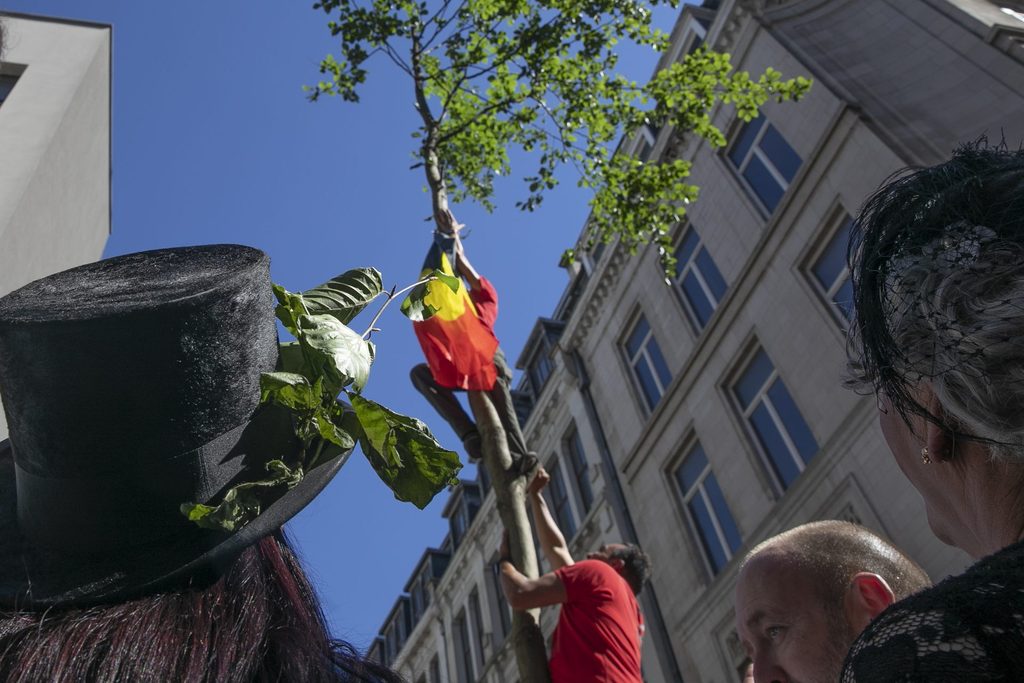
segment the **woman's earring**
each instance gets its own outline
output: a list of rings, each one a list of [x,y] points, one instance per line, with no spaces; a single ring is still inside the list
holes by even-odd
[[[921,462],[926,465],[931,464],[932,460],[929,454],[927,447],[923,447],[920,452],[921,454]]]

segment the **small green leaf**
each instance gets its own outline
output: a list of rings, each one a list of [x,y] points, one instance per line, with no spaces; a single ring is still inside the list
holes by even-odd
[[[336,395],[341,388],[351,385],[355,391],[361,391],[368,378],[372,361],[371,353],[366,341],[357,333],[353,331],[331,315],[305,315],[298,319],[298,336],[306,360],[313,372],[323,376],[327,387]]]
[[[361,429],[357,432],[363,452],[378,475],[392,490],[397,499],[411,502],[422,510],[442,488],[457,481],[456,477],[462,466],[456,453],[442,448],[434,438],[427,426],[419,420],[396,413],[359,395],[350,395],[351,401]]]
[[[426,302],[425,298],[430,292],[426,282],[414,287],[400,305],[400,309],[403,314],[413,322],[421,322],[427,320],[434,315],[438,310]]]
[[[347,324],[375,298],[383,292],[382,274],[375,268],[358,268],[349,270],[312,289],[305,291],[301,295],[308,313],[330,315],[336,318],[343,324]]]
[[[271,476],[261,480],[239,484],[229,489],[220,503],[215,506],[193,503],[185,503],[180,506],[181,513],[188,519],[202,528],[232,532],[239,529],[259,515],[265,502],[265,498],[271,489],[283,486],[288,491],[300,482],[304,474],[301,468],[290,469],[282,460],[273,460],[267,463],[266,467]]]
[[[439,280],[447,286],[454,293],[458,293],[461,283],[459,278],[445,273],[438,269],[434,269],[430,276]]]
[[[261,394],[261,402],[271,401],[280,405],[296,410],[316,408],[320,404],[322,387],[311,385],[304,375],[287,372],[275,372],[273,373],[263,373],[260,378]]]
[[[289,292],[280,285],[275,284],[271,287],[279,303],[275,310],[275,315],[281,322],[286,329],[294,335],[296,335],[297,321],[300,316],[306,314],[307,312],[302,295]]]

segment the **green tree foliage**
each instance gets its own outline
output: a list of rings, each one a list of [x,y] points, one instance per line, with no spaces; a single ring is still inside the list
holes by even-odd
[[[517,147],[536,154],[537,169],[524,178],[529,193],[517,206],[532,211],[557,184],[556,169],[570,163],[577,170],[579,186],[592,189],[589,241],[620,239],[631,251],[651,241],[661,244],[665,266],[671,266],[671,228],[684,216],[686,204],[696,198],[697,188],[689,183],[690,162],[644,163],[615,149],[615,142],[646,124],[694,133],[718,148],[725,144],[724,134],[711,123],[710,113],[716,102],[733,103],[742,119],[751,120],[767,99],[798,99],[809,89],[810,80],[800,77],[784,80],[779,72],[769,68],[755,78],[732,67],[729,55],[700,49],[659,72],[643,86],[618,74],[616,45],[623,39],[661,51],[668,46],[668,35],[651,27],[651,5],[678,5],[678,0],[389,0],[321,0],[313,6],[328,15],[330,32],[340,41],[340,54],[325,56],[319,68],[325,78],[308,90],[313,101],[326,94],[357,102],[371,56],[382,54],[408,76],[422,124],[412,135],[420,141],[414,154],[425,170],[436,214],[452,201],[474,200],[491,211],[495,177],[511,173],[509,150]]]

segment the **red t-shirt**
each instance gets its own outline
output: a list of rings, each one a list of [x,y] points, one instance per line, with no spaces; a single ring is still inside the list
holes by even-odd
[[[636,599],[628,583],[611,565],[599,560],[586,560],[558,569],[555,573],[565,586],[566,596],[553,637],[550,665],[551,683],[642,683],[640,660],[640,634],[642,619]]]

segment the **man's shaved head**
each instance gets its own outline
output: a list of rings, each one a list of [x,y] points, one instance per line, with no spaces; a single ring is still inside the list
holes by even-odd
[[[928,575],[894,546],[861,526],[841,521],[822,521],[806,524],[768,539],[749,552],[740,565],[736,594],[736,621],[738,634],[753,663],[753,675],[756,683],[783,681],[790,683],[835,683],[850,646],[865,626],[890,604],[930,585]]]
[[[930,586],[931,580],[923,569],[890,543],[860,525],[838,520],[824,520],[801,525],[764,541],[749,552],[742,562],[740,570],[753,559],[765,552],[783,556],[796,567],[804,569],[815,578],[822,597],[830,602],[840,601],[849,584],[851,577],[860,572],[869,572],[879,575],[888,583],[897,601]]]

